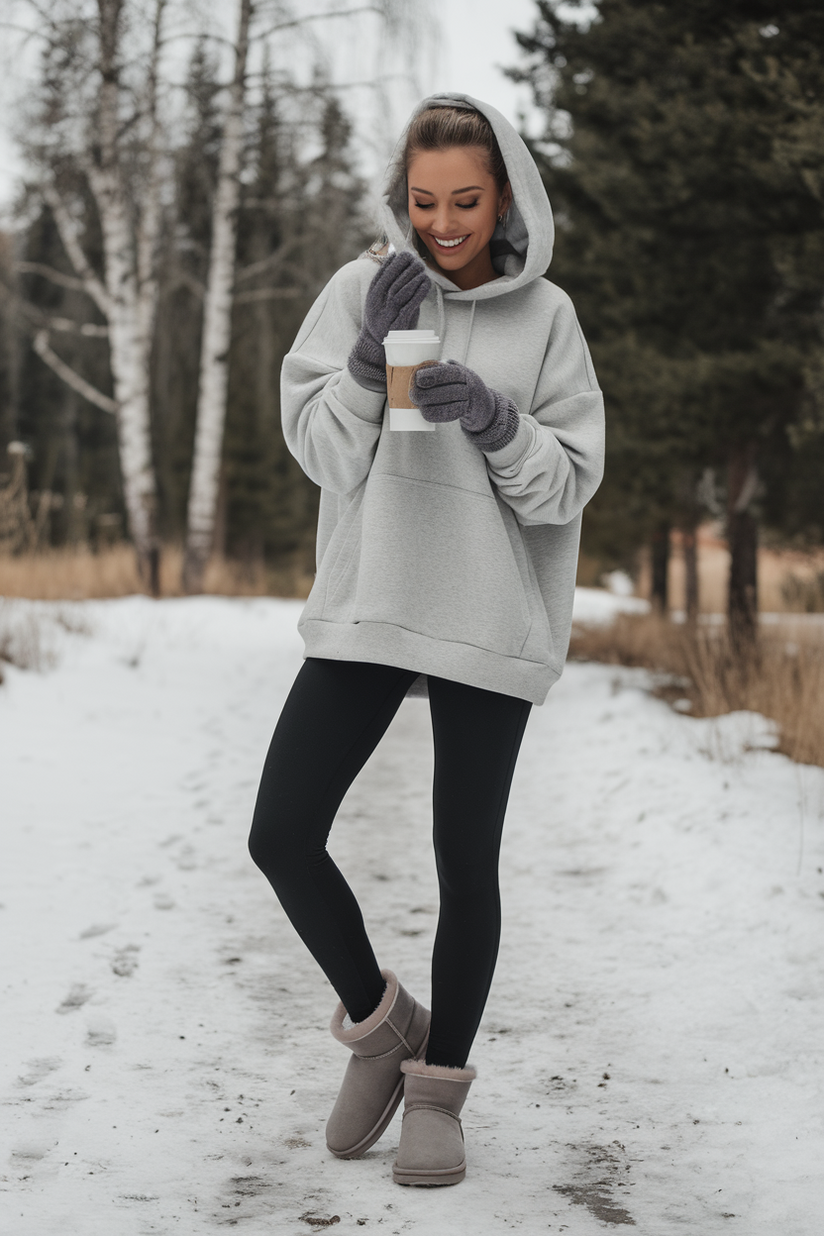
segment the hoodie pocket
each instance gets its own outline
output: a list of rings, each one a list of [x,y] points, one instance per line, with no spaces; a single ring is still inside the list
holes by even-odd
[[[362,513],[360,556],[354,605],[355,620],[389,624],[408,629],[432,639],[468,644],[506,656],[519,656],[530,631],[530,615],[524,585],[494,496],[391,475],[372,473],[367,484]]]

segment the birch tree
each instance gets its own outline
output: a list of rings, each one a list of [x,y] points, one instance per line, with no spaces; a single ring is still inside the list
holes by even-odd
[[[40,326],[34,337],[34,349],[62,380],[103,411],[116,417],[121,472],[128,523],[142,573],[156,595],[159,590],[159,543],[155,472],[152,458],[149,367],[157,299],[156,251],[161,217],[160,174],[159,66],[166,0],[152,0],[151,37],[145,80],[133,115],[124,115],[123,87],[125,0],[98,0],[90,72],[94,85],[82,141],[70,156],[89,186],[98,216],[103,252],[103,273],[96,271],[84,247],[81,224],[61,186],[60,167],[66,160],[66,152],[58,152],[44,168],[43,196],[51,211],[67,258],[73,269],[72,285],[81,288],[103,316],[105,328],[83,323],[77,328],[89,334],[95,331],[107,338],[113,395],[106,395],[70,367],[52,347],[53,323]],[[36,272],[65,284],[67,276],[43,267]],[[54,45],[65,33],[55,20],[48,33]],[[78,13],[66,24],[67,38],[76,38]],[[28,264],[20,263],[21,273],[28,273]]]
[[[214,205],[209,273],[204,304],[204,321],[195,442],[187,515],[187,536],[182,583],[187,593],[201,592],[205,568],[213,545],[218,506],[220,470],[225,426],[237,236],[237,220],[240,201],[240,175],[244,138],[244,123],[247,98],[246,77],[252,22],[255,16],[255,0],[238,0],[234,69],[226,113]],[[372,4],[281,20],[260,35],[261,42],[294,28],[326,18],[349,18],[364,12],[378,13],[389,34],[409,36],[416,28],[415,16],[398,0],[381,0]]]
[[[200,592],[214,534],[228,383],[228,354],[231,330],[232,288],[234,277],[240,183],[239,176],[243,146],[246,71],[253,0],[240,0],[234,70],[220,153],[213,219],[211,252],[205,301],[197,418],[187,517],[187,540],[183,571],[183,587],[188,592]]]

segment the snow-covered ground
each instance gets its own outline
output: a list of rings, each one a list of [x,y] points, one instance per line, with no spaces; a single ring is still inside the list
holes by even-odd
[[[281,703],[300,664],[299,602],[209,599],[159,602],[131,599],[73,605],[16,605],[10,617],[37,616],[46,671],[8,670],[0,694],[3,945],[0,1199],[2,1236],[190,1236],[233,1225],[255,1236],[294,1236],[313,1231],[449,1236],[560,1232],[582,1236],[632,1224],[644,1235],[818,1236],[824,1195],[824,975],[824,770],[798,767],[770,751],[770,726],[750,714],[706,722],[680,716],[643,692],[644,673],[574,663],[530,720],[511,798],[502,859],[504,934],[495,984],[472,1057],[479,1074],[465,1111],[469,1174],[458,1188],[410,1191],[390,1181],[399,1117],[362,1161],[338,1162],[326,1152],[322,1130],[348,1057],[326,1030],[336,1000],[245,852],[258,773]],[[410,699],[348,796],[333,834],[333,852],[360,895],[379,958],[424,1000],[438,899],[428,839],[431,750],[428,706]]]

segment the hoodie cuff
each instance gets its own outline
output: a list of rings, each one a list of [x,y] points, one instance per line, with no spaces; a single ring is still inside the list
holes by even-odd
[[[335,393],[340,403],[361,420],[376,423],[382,419],[386,402],[386,384],[380,389],[373,389],[364,385],[360,377],[355,376],[347,366],[342,372]]]
[[[535,441],[536,428],[531,417],[521,415],[515,435],[507,445],[494,451],[490,451],[488,447],[482,448],[487,456],[490,465],[497,474],[509,469],[519,469],[523,461],[533,448]]]

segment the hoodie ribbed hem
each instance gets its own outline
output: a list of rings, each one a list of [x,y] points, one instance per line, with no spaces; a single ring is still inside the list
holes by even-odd
[[[560,678],[560,671],[548,665],[499,654],[473,646],[441,641],[392,625],[372,622],[340,623],[311,619],[298,624],[305,643],[305,656],[323,659],[361,661],[407,669],[526,700],[535,705],[542,705],[552,684]]]

